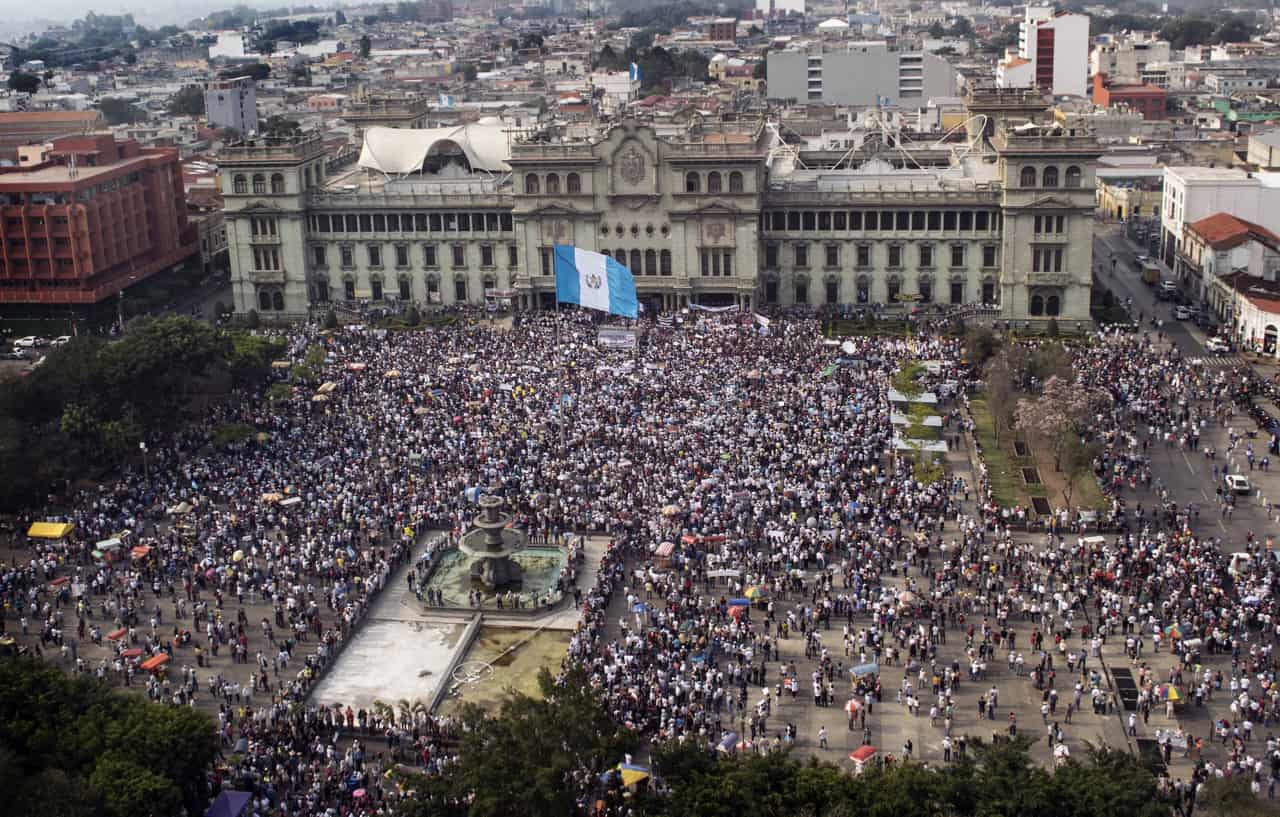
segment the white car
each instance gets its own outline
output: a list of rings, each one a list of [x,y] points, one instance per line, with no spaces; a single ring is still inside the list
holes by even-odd
[[[71,341],[71,336],[59,336],[51,341],[50,345],[55,348],[63,346]]]
[[[1194,315],[1193,311],[1187,306],[1180,305],[1174,308],[1174,317],[1178,320],[1188,320]]]
[[[1251,486],[1247,477],[1239,474],[1227,474],[1223,479],[1228,490],[1234,493],[1243,495],[1251,493]]]
[[[17,339],[13,342],[14,348],[35,348],[44,344],[44,340],[36,336],[26,336]]]
[[[1209,351],[1215,353],[1222,354],[1230,351],[1230,346],[1224,339],[1217,337],[1209,339],[1205,344],[1205,348]]]

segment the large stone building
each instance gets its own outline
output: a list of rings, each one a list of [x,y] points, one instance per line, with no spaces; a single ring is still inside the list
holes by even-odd
[[[676,137],[661,136],[646,124],[623,120],[591,140],[565,140],[485,121],[448,128],[367,130],[359,168],[331,173],[318,140],[231,148],[220,158],[236,308],[298,318],[331,301],[478,303],[495,294],[524,309],[554,307],[552,247],[564,243],[609,254],[632,269],[641,301],[652,311],[698,305],[867,305],[918,302],[998,304],[1006,318],[1088,320],[1096,142],[1058,126],[1032,124],[1014,115],[1043,108],[1020,93],[1000,92],[970,99],[972,140],[911,148],[904,136],[877,135],[846,154],[798,150],[782,143],[768,125],[695,126]]]

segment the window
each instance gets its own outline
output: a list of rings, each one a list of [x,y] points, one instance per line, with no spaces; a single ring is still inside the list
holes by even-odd
[[[896,231],[907,232],[910,228],[910,211],[898,211],[895,216],[896,222]]]
[[[357,224],[357,216],[354,214],[345,214],[345,232],[354,233],[359,231]]]
[[[374,232],[383,233],[387,231],[387,220],[385,214],[377,213],[372,215],[372,226]]]
[[[950,303],[955,304],[959,304],[963,303],[964,295],[964,283],[960,281],[952,281],[950,285]]]
[[[921,302],[926,303],[931,303],[933,298],[932,281],[928,278],[919,280],[917,284]]]
[[[340,257],[341,267],[345,269],[349,269],[354,267],[353,254],[353,248],[349,245],[344,245],[340,247]]]
[[[929,211],[927,214],[927,231],[936,232],[940,230],[942,217],[940,211]]]
[[[794,260],[794,265],[798,268],[808,268],[807,244],[796,244],[793,246]]]
[[[765,269],[776,269],[778,266],[778,244],[766,244],[765,249]]]
[[[465,250],[464,245],[460,244],[451,244],[452,264],[452,268],[461,268],[465,266]]]
[[[434,303],[439,302],[439,280],[434,276],[426,276],[426,282],[427,298],[428,302]]]
[[[1058,167],[1050,167],[1044,168],[1042,176],[1042,187],[1049,188],[1054,188],[1058,187],[1059,180]]]
[[[401,277],[398,282],[399,291],[398,294],[400,300],[405,301],[411,300],[411,287],[410,280],[406,277]]]
[[[1038,294],[1032,296],[1030,303],[1030,314],[1034,316],[1044,315],[1044,300],[1042,296]]]
[[[664,249],[660,251],[660,273],[663,277],[672,275],[672,255],[670,250]]]
[[[518,249],[516,245],[512,244],[507,246],[508,254],[508,267],[514,269],[518,267]]]
[[[775,280],[767,280],[765,283],[765,302],[769,304],[776,304],[778,301],[778,282]]]
[[[871,249],[870,245],[864,244],[859,244],[856,250],[856,266],[864,268],[871,266]]]
[[[381,245],[371,244],[367,246],[368,253],[369,267],[381,267],[382,265]]]
[[[1082,172],[1080,167],[1076,166],[1069,166],[1065,172],[1065,187],[1070,188],[1077,188],[1081,187],[1082,181]]]
[[[645,251],[645,274],[651,276],[657,276],[657,254],[655,250],[650,249]]]
[[[951,267],[963,267],[965,264],[965,244],[951,244]]]
[[[919,261],[918,266],[922,268],[930,268],[934,266],[933,257],[933,246],[929,244],[921,244],[918,249],[919,255]]]
[[[982,284],[982,303],[994,305],[998,303],[998,299],[994,281],[984,281]]]
[[[798,211],[787,211],[786,216],[786,229],[789,231],[798,231],[800,228],[801,213]]]
[[[795,304],[806,304],[808,301],[808,283],[805,281],[798,281],[795,285]]]
[[[383,284],[380,278],[373,278],[370,282],[371,292],[373,301],[380,301],[384,300]]]
[[[743,174],[739,171],[732,171],[729,175],[729,193],[741,193],[744,189],[744,183]]]
[[[968,232],[973,230],[973,215],[972,211],[961,211],[959,215],[959,229],[963,232]]]
[[[687,193],[696,193],[700,191],[701,187],[701,182],[699,174],[695,172],[687,172],[685,178],[685,189]]]
[[[317,268],[323,268],[327,267],[327,262],[326,247],[320,245],[312,246],[313,258],[313,266]]]
[[[566,180],[566,192],[569,194],[578,194],[582,192],[581,187],[581,178],[579,173],[567,173]]]
[[[896,278],[888,280],[887,284],[888,288],[888,301],[891,303],[897,303],[899,300],[901,288],[901,283]]]
[[[997,265],[996,256],[996,245],[983,245],[982,252],[982,266],[986,268],[993,268]]]
[[[437,249],[435,245],[427,244],[423,246],[423,262],[425,268],[434,268],[438,267]]]
[[[255,174],[253,177],[253,192],[256,194],[265,194],[267,189],[265,176],[261,174]]]
[[[494,258],[493,247],[490,245],[481,245],[481,267],[494,267]]]
[[[862,304],[868,303],[870,298],[870,281],[865,277],[860,277],[857,282],[856,289],[856,295],[857,303]]]
[[[804,211],[802,214],[802,230],[811,232],[816,229],[816,214],[812,211]]]
[[[825,266],[828,268],[834,268],[839,267],[840,263],[839,254],[840,249],[838,245],[830,244],[825,246]]]
[[[847,213],[844,211],[838,211],[833,214],[833,229],[837,231],[843,231],[847,229]]]
[[[984,232],[990,230],[990,214],[985,211],[978,211],[975,215],[975,228],[977,231]]]
[[[267,311],[271,309],[271,293],[266,290],[259,290],[259,306],[261,311]]]
[[[879,214],[875,211],[869,211],[864,214],[864,219],[865,229],[868,231],[877,231],[879,228]]]
[[[718,193],[722,192],[722,182],[720,172],[713,171],[708,174],[707,181],[707,193]]]
[[[409,267],[409,254],[407,245],[396,245],[394,249],[395,253],[396,268],[405,268]]]
[[[821,231],[831,231],[831,213],[826,211],[818,212],[818,229]]]
[[[899,245],[890,245],[888,248],[888,262],[887,266],[890,268],[900,268],[902,265],[902,247]]]
[[[540,193],[540,185],[539,178],[534,174],[527,174],[525,178],[525,194],[535,195]]]
[[[271,176],[271,190],[272,194],[283,194],[285,191],[285,180],[283,175],[279,173],[276,173]]]
[[[1022,168],[1020,175],[1020,186],[1026,188],[1031,188],[1036,186],[1036,180],[1037,176],[1035,168],[1029,166]]]
[[[549,195],[555,195],[560,193],[560,180],[558,174],[554,173],[549,173],[546,177],[546,193]]]
[[[457,278],[455,281],[455,301],[460,302],[465,302],[468,300],[467,295],[467,283],[465,278]]]
[[[849,222],[849,230],[854,231],[861,231],[863,227],[862,213],[859,211],[853,211],[848,214]]]
[[[316,226],[318,232],[330,232],[330,218],[328,214],[320,214],[316,216]]]
[[[347,278],[344,282],[344,296],[347,301],[355,301],[355,281]]]
[[[327,280],[323,279],[319,279],[315,281],[315,300],[320,303],[328,303],[330,299],[329,284]]]
[[[637,275],[642,273],[642,256],[641,251],[637,249],[630,250],[630,262],[628,266],[633,275]]]
[[[277,290],[272,295],[272,305],[276,311],[283,311],[285,307],[283,293]]]
[[[246,194],[248,191],[248,187],[246,177],[240,173],[234,176],[233,185],[234,193],[239,194]]]
[[[839,301],[839,284],[838,280],[829,280],[825,282],[825,298],[827,304],[837,304]]]
[[[369,233],[373,231],[371,214],[359,214],[359,231],[365,233]]]
[[[943,217],[943,232],[954,232],[957,228],[957,212],[944,212]]]
[[[1056,316],[1060,314],[1060,298],[1056,295],[1049,295],[1045,301],[1045,313],[1049,316]]]

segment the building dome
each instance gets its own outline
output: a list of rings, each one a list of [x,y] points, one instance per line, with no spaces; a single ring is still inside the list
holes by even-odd
[[[836,18],[830,18],[817,25],[818,31],[831,32],[846,30],[850,27],[846,21]]]

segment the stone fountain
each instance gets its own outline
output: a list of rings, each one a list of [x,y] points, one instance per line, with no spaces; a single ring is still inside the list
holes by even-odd
[[[512,515],[501,512],[503,501],[498,497],[486,494],[479,498],[480,515],[473,521],[474,528],[462,536],[458,546],[459,550],[470,558],[469,573],[472,580],[493,592],[522,585],[523,571],[520,565],[510,557],[527,545],[525,534],[508,526]]]

